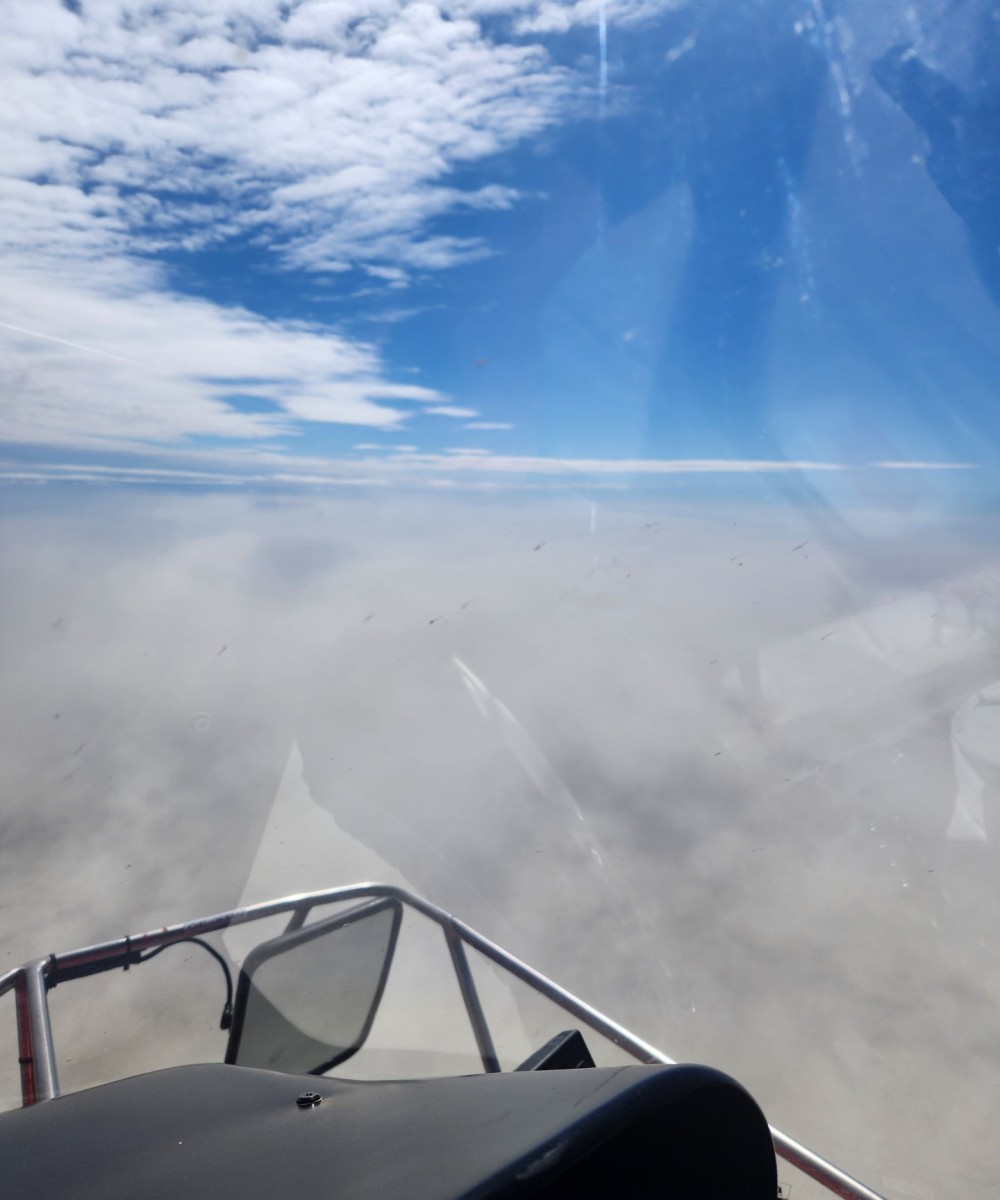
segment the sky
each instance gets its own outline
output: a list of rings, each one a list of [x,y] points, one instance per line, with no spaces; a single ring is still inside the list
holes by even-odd
[[[176,4],[15,0],[5,8],[0,136],[0,328],[3,470],[7,480],[151,481],[239,486],[429,485],[443,487],[656,483],[677,472],[745,471],[749,462],[801,476],[806,463],[868,477],[907,465],[935,495],[990,492],[1000,348],[987,202],[999,184],[987,126],[998,83],[990,71],[988,10],[973,3],[869,6],[847,0],[688,4],[680,0],[457,0],[453,3],[185,0]],[[876,67],[894,47],[913,52],[909,67]],[[940,115],[945,84],[965,100],[952,117]]]

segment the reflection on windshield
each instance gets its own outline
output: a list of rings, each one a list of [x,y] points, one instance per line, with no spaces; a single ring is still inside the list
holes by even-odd
[[[276,895],[374,878],[403,883],[466,920],[674,1057],[711,1062],[746,1082],[772,1120],[890,1196],[991,1195],[995,1042],[1000,571],[996,548],[997,389],[1000,382],[1000,25],[986,0],[865,5],[855,0],[472,0],[262,3],[12,0],[5,13],[0,304],[4,762],[3,951],[7,963]],[[55,1014],[75,1045],[59,1068],[76,1087],[214,1047],[177,1017],[183,985],[161,982],[127,1019],[94,1022],[97,1001]]]

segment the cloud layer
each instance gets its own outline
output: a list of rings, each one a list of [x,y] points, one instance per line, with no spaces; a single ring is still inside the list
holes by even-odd
[[[967,1195],[989,1197],[995,1189],[996,961],[988,954],[1000,884],[996,863],[998,545],[994,520],[963,521],[936,532],[910,526],[907,552],[863,536],[836,539],[808,508],[593,499],[460,504],[441,497],[285,497],[122,495],[92,490],[54,513],[45,492],[4,511],[0,564],[5,606],[0,774],[6,800],[0,862],[8,963],[237,904],[262,843],[288,880],[319,850],[272,805],[296,744],[302,786],[323,815],[434,898],[675,1056],[720,1066],[747,1083],[774,1122],[892,1196],[891,1177],[947,1192],[957,1159]],[[53,993],[66,1084],[106,1078],[111,1049],[127,1039],[111,1071],[219,1054],[217,970],[180,955],[167,965]],[[980,837],[955,839],[956,801],[979,790]],[[899,1104],[900,1093],[952,1096],[949,1106]]]
[[[360,261],[398,268],[440,268],[483,252],[476,239],[432,234],[427,225],[445,212],[509,206],[517,193],[494,183],[462,190],[445,182],[456,166],[481,160],[537,133],[558,117],[568,79],[537,44],[491,40],[475,17],[474,6],[344,0],[287,5],[271,0],[191,0],[169,6],[111,0],[71,8],[53,1],[22,0],[8,6],[2,63],[6,82],[0,110],[6,178],[0,196],[0,227],[7,244],[60,263],[68,256],[155,253],[170,247],[192,248],[251,234],[288,265],[336,272]]]
[[[568,8],[523,0],[443,3],[355,0],[189,0],[166,7],[141,0],[95,0],[81,5],[49,0],[13,0],[5,9],[0,65],[5,81],[0,104],[0,386],[6,398],[2,436],[6,442],[129,450],[212,437],[256,441],[300,433],[302,421],[393,428],[421,403],[440,416],[466,420],[480,414],[419,383],[389,378],[374,349],[327,327],[260,318],[247,307],[223,307],[171,291],[161,263],[172,255],[231,243],[270,259],[276,269],[334,274],[362,267],[381,289],[404,286],[412,272],[443,269],[489,252],[482,239],[434,229],[444,215],[510,208],[519,198],[515,188],[486,179],[459,187],[454,173],[517,145],[561,119],[571,94],[572,76],[530,35],[596,17],[592,4]],[[645,0],[611,9],[626,20],[650,8]]]
[[[397,425],[409,409],[392,406],[440,402],[441,393],[414,383],[387,380],[375,349],[311,323],[268,320],[250,311],[151,288],[101,290],[65,283],[56,291],[51,277],[9,266],[0,286],[0,387],[4,396],[2,437],[11,442],[135,451],[207,437],[256,441],[296,433],[296,421],[331,422],[387,428]]]

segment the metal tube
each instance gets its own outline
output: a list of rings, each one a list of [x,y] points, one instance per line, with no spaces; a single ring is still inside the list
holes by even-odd
[[[19,1068],[22,1103],[22,1107],[32,1106],[36,1101],[37,1097],[36,1093],[31,1025],[28,1008],[26,983],[23,970],[18,970],[15,982],[15,994]]]
[[[23,967],[19,967],[9,970],[0,976],[0,997],[15,987],[20,983],[23,977]]]
[[[573,1014],[590,1027],[644,1063],[673,1065],[674,1061],[600,1012],[457,919],[452,919],[454,926],[464,941],[556,1004]]]
[[[48,960],[42,959],[25,965],[23,986],[18,988],[19,1039],[22,1074],[22,1094],[25,1104],[46,1101],[59,1095],[59,1089],[55,1056],[48,1009],[45,973]]]
[[[459,985],[485,1073],[498,1073],[501,1069],[472,973],[468,961],[461,936],[451,923],[442,926]]]
[[[659,1063],[671,1065],[674,1061],[566,990],[528,966],[460,921],[453,919],[453,925],[465,941],[530,986],[638,1059],[648,1064]],[[885,1200],[880,1195],[779,1130],[769,1126],[777,1153],[788,1162],[845,1200]]]
[[[394,885],[365,883],[346,887],[299,894],[54,956],[50,961],[55,969],[67,969],[121,956],[127,949],[142,950],[274,915],[357,898],[392,897],[442,926],[486,1071],[499,1070],[496,1055],[463,948],[463,941],[645,1064],[673,1064],[673,1060],[431,902]],[[884,1200],[881,1196],[779,1130],[771,1129],[776,1151],[785,1160],[845,1200]],[[42,978],[41,1012],[46,1022],[41,1044],[48,1048],[51,1086],[57,1088]],[[0,977],[0,993],[12,986],[12,972]]]
[[[387,896],[397,897],[404,903],[413,903],[407,892],[391,885],[361,884],[347,887],[294,895],[169,926],[159,929],[53,955],[50,960],[55,970],[72,968],[119,957],[128,950],[141,951],[260,919],[321,904],[360,898]],[[422,908],[420,903],[411,906]]]
[[[844,1200],[886,1200],[881,1194],[877,1193],[779,1130],[769,1126],[777,1153],[789,1163]]]

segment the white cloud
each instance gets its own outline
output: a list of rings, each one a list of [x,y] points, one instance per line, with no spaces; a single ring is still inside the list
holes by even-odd
[[[607,475],[647,475],[726,473],[781,473],[807,471],[842,471],[850,468],[838,463],[725,459],[699,460],[633,459],[626,460],[557,458],[553,457],[482,454],[477,451],[447,454],[427,454],[407,459],[407,465],[425,470],[484,471],[499,474],[529,474],[558,476],[564,474]]]
[[[181,0],[167,7],[140,0],[107,0],[85,4],[76,16],[55,0],[7,0],[0,60],[5,82],[0,102],[0,159],[8,183],[0,193],[0,239],[38,256],[126,253],[218,241],[238,232],[259,235],[286,263],[320,271],[368,262],[398,284],[410,268],[441,268],[485,251],[478,239],[430,234],[426,223],[455,209],[507,208],[518,198],[514,189],[494,183],[463,190],[445,183],[453,168],[496,154],[558,120],[570,77],[536,44],[491,40],[472,7],[400,0],[309,0],[291,7],[276,0]],[[507,10],[525,16],[546,6],[511,3]]]
[[[510,430],[514,426],[510,423],[504,422],[474,421],[464,425],[464,428],[469,429],[492,431]]]
[[[563,33],[576,25],[597,25],[603,9],[604,21],[628,25],[634,25],[653,18],[665,11],[680,9],[688,6],[691,0],[567,0],[540,0],[542,2],[522,5],[524,12],[517,20],[516,27],[520,33]]]
[[[451,405],[435,405],[426,409],[429,414],[461,419],[464,418],[474,417],[478,415],[476,410],[464,407]]]
[[[296,419],[396,428],[410,412],[393,406],[393,401],[431,404],[444,398],[432,388],[387,380],[375,349],[306,322],[270,321],[241,308],[224,308],[206,301],[136,286],[103,293],[10,266],[0,281],[0,391],[4,395],[0,434],[8,442],[137,449],[147,442],[166,444],[197,436],[260,440],[298,432]]]
[[[437,270],[489,253],[480,238],[430,228],[448,213],[508,209],[520,199],[517,190],[485,177],[469,188],[456,186],[454,173],[535,135],[565,115],[574,80],[533,38],[594,17],[590,0],[555,7],[547,0],[307,0],[291,5],[275,0],[90,0],[73,12],[58,0],[6,0],[0,56],[0,322],[0,384],[5,398],[2,436],[9,442],[140,450],[207,437],[263,442],[302,434],[302,422],[331,422],[399,429],[419,404],[428,413],[460,419],[478,416],[431,388],[394,382],[372,347],[317,325],[266,319],[240,306],[222,307],[168,290],[158,257],[239,238],[271,253],[275,264],[331,274],[361,267],[380,289],[406,288],[413,270]],[[610,19],[636,20],[655,0],[608,0]],[[504,423],[478,422],[469,428],[508,429]]]
[[[962,470],[975,469],[977,464],[965,462],[936,462],[914,461],[880,461],[868,464],[874,468],[896,470]]]
[[[456,0],[450,7],[454,11],[475,16],[510,16],[515,29],[521,33],[562,33],[577,25],[597,25],[602,13],[608,24],[635,25],[668,11],[688,7],[692,0]]]
[[[159,466],[149,467],[137,462],[99,466],[62,462],[34,463],[29,469],[14,460],[0,460],[0,480],[43,482],[58,478],[93,482],[176,483],[234,485],[251,483],[311,487],[367,486],[397,484],[496,489],[567,486],[583,478],[594,486],[616,486],[625,480],[654,479],[683,475],[755,475],[823,472],[840,475],[907,468],[925,471],[946,471],[971,465],[948,462],[866,464],[859,466],[832,462],[726,459],[582,459],[535,456],[497,455],[478,447],[450,447],[439,453],[421,453],[417,445],[360,443],[352,448],[368,457],[338,459],[305,454],[293,455],[263,443],[248,442],[245,446],[207,450],[166,449],[158,456]]]

